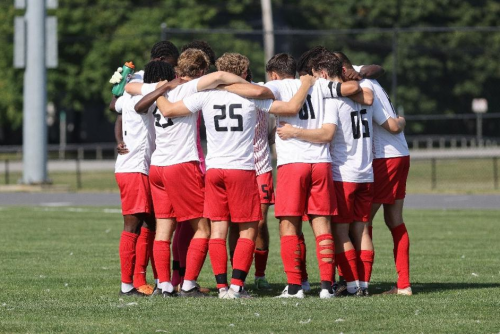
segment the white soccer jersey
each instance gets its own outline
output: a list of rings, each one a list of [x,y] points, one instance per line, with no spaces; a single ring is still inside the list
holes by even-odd
[[[333,179],[337,181],[361,183],[368,182],[373,182],[373,176],[372,163],[373,157],[371,136],[372,138],[372,120],[378,124],[384,123],[390,115],[383,112],[383,108],[379,107],[376,99],[373,106],[365,106],[355,102],[348,98],[343,98],[329,99],[325,99],[325,109],[334,111],[335,115],[335,123],[337,127],[336,133],[331,143],[331,147]]]
[[[139,114],[134,110],[135,105],[143,96],[135,96],[133,97],[126,93],[120,98],[121,102],[122,126],[122,131],[123,139],[129,153],[122,155],[118,155],[115,166],[115,173],[121,173],[138,172],[148,175],[152,152],[155,150],[155,139],[154,120],[151,111],[157,107],[154,103],[147,114]]]
[[[199,161],[199,157],[196,143],[198,135],[197,126],[197,120],[198,114],[195,112],[187,116],[174,118],[166,118],[161,114],[159,110],[155,109],[154,115],[155,119],[156,139],[156,149],[152,157],[151,164],[157,166],[168,166],[185,162],[194,161]],[[185,99],[197,92],[197,86],[199,79],[195,79],[183,84],[168,92],[166,96],[171,103]]]
[[[405,156],[409,156],[409,149],[403,132],[396,134],[392,134],[383,128],[379,124],[373,123],[373,148],[374,158],[388,158]],[[380,104],[384,109],[385,111],[389,113],[392,118],[397,118],[397,115],[388,95],[377,80],[367,79],[371,82],[374,90],[375,98],[379,100]],[[353,66],[354,69],[359,72],[363,66]]]
[[[184,103],[189,110],[195,114],[198,109],[202,111],[207,133],[208,151],[206,158],[207,170],[213,168],[225,169],[254,170],[255,166],[254,161],[253,142],[255,134],[255,128],[257,120],[257,110],[268,113],[273,101],[271,100],[249,100],[232,93],[223,91],[211,90],[198,93],[184,99]]]
[[[141,71],[134,72],[134,73],[131,78],[129,82],[137,82],[142,83],[144,79],[144,70],[139,70]]]
[[[278,158],[278,166],[291,163],[314,163],[331,162],[331,160],[327,144],[312,143],[294,138],[283,140],[276,135],[276,147]],[[303,107],[296,116],[280,116],[276,119],[277,127],[280,122],[286,122],[297,128],[310,129],[316,129],[322,127],[324,116],[324,105],[322,88],[325,84],[322,80],[318,80],[313,87],[310,88],[308,95]],[[264,85],[273,92],[276,100],[288,102],[299,89],[301,85],[301,81],[297,79],[272,80]]]

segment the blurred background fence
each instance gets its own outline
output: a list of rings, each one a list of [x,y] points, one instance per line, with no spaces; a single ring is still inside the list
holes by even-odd
[[[346,53],[354,64],[381,64],[387,72],[378,80],[388,93],[399,114],[407,118],[406,138],[413,155],[408,191],[477,192],[498,192],[498,149],[500,141],[500,63],[497,58],[500,53],[500,2],[492,0],[473,1],[443,0],[425,2],[414,0],[353,1],[323,0],[272,1],[274,31],[264,31],[260,0],[197,1],[149,0],[59,0],[59,9],[47,11],[58,18],[59,67],[48,71],[48,99],[47,118],[49,149],[49,177],[56,183],[66,183],[71,188],[116,190],[112,170],[115,152],[113,124],[116,116],[106,109],[111,96],[109,78],[117,67],[132,59],[139,69],[147,63],[151,46],[161,39],[168,39],[179,47],[195,39],[207,40],[218,57],[225,52],[238,52],[249,56],[255,81],[265,81],[264,37],[274,33],[274,52],[290,52],[296,59],[309,48],[319,45]],[[0,183],[17,183],[20,176],[23,72],[13,68],[13,20],[23,12],[14,9],[12,1],[3,1],[0,5],[0,65],[4,70],[0,82]],[[482,113],[473,113],[474,99],[483,99]],[[102,171],[85,164],[91,160],[101,161]],[[65,170],[52,160],[64,160],[69,167]],[[81,173],[76,173],[77,160],[80,164]]]

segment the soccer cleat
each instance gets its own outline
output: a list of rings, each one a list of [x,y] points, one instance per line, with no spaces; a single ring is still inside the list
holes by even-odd
[[[159,288],[157,286],[151,295],[151,297],[160,297],[167,298],[176,297],[178,296],[176,291],[174,290],[171,292],[163,291]]]
[[[361,290],[363,294],[364,297],[368,297],[370,296],[368,288],[362,288]]]
[[[142,293],[148,296],[152,295],[155,289],[152,285],[146,284],[137,288],[137,291]]]
[[[146,295],[144,293],[140,292],[135,288],[133,288],[133,289],[127,292],[120,291],[119,295],[122,296],[130,296],[141,297],[145,297]]]
[[[321,289],[320,293],[319,295],[320,299],[325,299],[334,298],[335,296],[335,292],[331,293],[327,290],[329,289]]]
[[[199,298],[210,297],[206,294],[201,292],[199,288],[198,287],[194,287],[194,288],[188,291],[180,290],[179,297],[185,297],[190,298],[188,297],[195,298]]]
[[[340,285],[335,292],[335,297],[350,297],[348,296],[355,297],[359,297],[364,296],[362,289],[358,287],[355,293],[349,293],[346,285]]]
[[[241,298],[241,296],[239,292],[237,292],[230,288],[222,288],[224,289],[219,289],[219,298],[222,299],[237,299]]]
[[[266,279],[265,277],[256,277],[255,280],[255,289],[258,290],[264,290],[268,291],[272,290],[272,288],[269,283]]]
[[[305,292],[309,292],[311,290],[310,283],[306,280],[307,281],[303,281],[302,284],[302,290]]]
[[[243,298],[248,299],[253,297],[249,294],[249,292],[243,288],[239,293],[240,294],[240,298]]]
[[[381,293],[384,295],[390,295],[394,294],[399,295],[412,296],[412,291],[411,287],[408,287],[403,289],[399,289],[395,286],[388,291]]]
[[[277,298],[295,298],[302,299],[304,298],[304,294],[303,289],[299,290],[296,294],[292,295],[288,293],[288,286],[286,286],[282,292],[281,295],[274,297]]]

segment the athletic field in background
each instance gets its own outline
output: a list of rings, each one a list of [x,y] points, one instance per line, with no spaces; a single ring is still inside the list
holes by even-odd
[[[331,333],[367,332],[422,333],[496,333],[500,332],[500,245],[498,234],[500,210],[406,210],[405,220],[411,239],[411,279],[414,296],[376,296],[381,292],[390,288],[396,280],[392,251],[392,239],[379,214],[374,226],[375,262],[370,290],[373,296],[368,298],[342,298],[319,300],[319,280],[312,230],[305,225],[308,268],[312,290],[304,300],[273,299],[286,284],[279,253],[278,228],[271,209],[270,218],[271,247],[267,276],[274,289],[270,294],[256,294],[253,290],[253,266],[248,276],[247,289],[257,298],[237,300],[199,299],[128,298],[119,296],[120,277],[118,242],[123,225],[119,207],[0,207],[0,260],[2,271],[0,282],[0,332],[68,332],[217,333],[283,333],[298,332]],[[211,288],[215,297],[214,281],[208,257],[199,280],[202,286]]]
[[[432,188],[432,166],[430,160],[412,160],[408,179],[407,190],[409,194],[426,193],[467,194],[500,194],[500,187],[495,189],[494,179],[495,175],[492,159],[473,159],[457,160],[436,160],[435,173],[435,189]],[[62,186],[64,190],[74,191],[79,190],[88,192],[105,191],[119,192],[114,178],[113,161],[105,161],[106,170],[83,171],[80,178],[81,189],[77,188],[77,178],[75,162],[70,160],[66,162],[74,171],[67,171],[49,172],[49,177],[55,186]],[[9,184],[15,184],[22,176],[21,171],[13,171],[8,174]],[[0,168],[0,187],[6,183],[5,173]],[[500,172],[497,165],[497,179]]]

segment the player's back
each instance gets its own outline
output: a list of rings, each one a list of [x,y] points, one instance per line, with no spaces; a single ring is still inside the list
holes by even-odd
[[[376,123],[373,123],[373,148],[374,158],[386,158],[404,156],[410,155],[409,154],[408,146],[404,135],[402,132],[398,134],[392,134]],[[396,118],[398,117],[388,95],[378,81],[373,79],[366,79],[371,82],[373,87],[375,98],[378,99],[381,105],[387,113],[389,113],[391,117]],[[362,66],[353,66],[358,73]]]
[[[129,153],[122,155],[118,155],[115,167],[115,172],[141,172],[147,174],[148,172],[152,154],[155,149],[155,134],[153,117],[151,112],[144,114],[139,114],[134,110],[135,105],[143,96],[132,96],[124,92],[122,98],[122,129],[123,139]]]
[[[156,139],[156,149],[152,157],[152,165],[165,166],[191,161],[199,161],[198,151],[196,144],[198,134],[197,129],[197,113],[191,114],[183,117],[173,118],[166,118],[156,109],[154,115],[155,119]],[[194,79],[177,87],[169,92],[167,97],[170,102],[176,102],[188,97],[197,92],[197,87],[198,79]]]
[[[256,112],[256,108],[261,110],[268,111],[272,102],[271,100],[250,100],[229,92],[213,90],[196,93],[188,100],[183,100],[189,110],[193,110],[197,107],[201,107],[207,133],[208,149],[206,160],[207,168],[237,169],[254,170],[253,142],[255,134],[255,129],[257,117]]]
[[[341,98],[329,99],[325,100],[326,104],[326,112],[334,111],[337,115],[337,129],[330,148],[332,157],[333,178],[337,181],[352,182],[373,182],[372,163],[373,156],[371,139],[373,110],[371,106],[361,105],[348,98],[342,97]]]
[[[283,140],[277,136],[275,140],[278,157],[278,165],[293,163],[308,163],[331,162],[330,156],[328,152],[328,144],[322,144],[312,143],[294,138]],[[324,101],[322,92],[318,82],[310,88],[305,102],[302,108],[297,115],[291,116],[281,116],[277,117],[277,127],[282,122],[286,122],[297,128],[310,129],[316,129],[322,126],[324,114]],[[298,92],[302,82],[298,79],[284,79],[267,82],[265,86],[269,88],[275,96],[276,100],[288,102]]]

